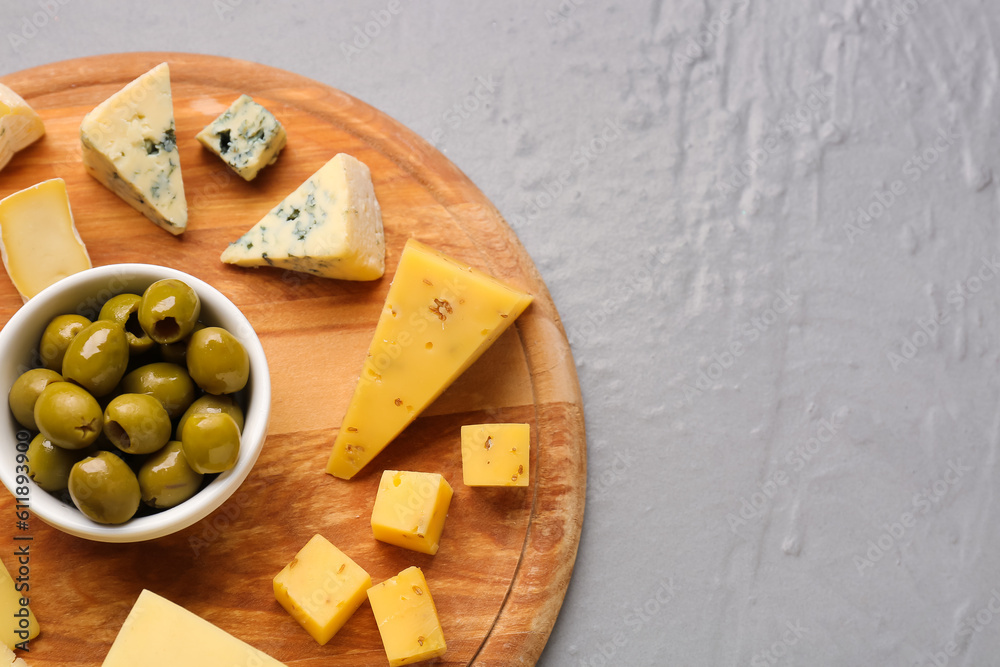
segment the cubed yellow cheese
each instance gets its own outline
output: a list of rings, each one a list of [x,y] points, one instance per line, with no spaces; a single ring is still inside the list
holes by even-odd
[[[320,645],[326,644],[346,622],[366,598],[366,590],[371,587],[371,578],[367,572],[322,536],[318,534],[312,537],[293,559],[273,580],[274,597],[302,626]]]
[[[132,608],[103,663],[103,667],[210,667],[231,666],[277,667],[283,664],[180,606],[148,590],[143,590]]]
[[[370,588],[367,593],[379,630],[390,667],[406,665],[442,656],[446,651],[446,644],[433,599],[422,571],[416,567],[410,567],[397,575]]]
[[[529,477],[529,461],[530,429],[529,424],[502,423],[498,424],[464,425],[461,430],[463,473],[463,481],[468,486],[527,486]]]
[[[92,266],[87,250],[76,229],[70,207],[65,182],[57,178],[40,183],[0,200],[0,256],[11,280],[23,299],[27,300],[58,280]]]
[[[387,470],[382,475],[372,512],[371,523],[374,537],[380,541],[431,555],[437,554],[453,491],[450,485],[440,474]]]
[[[354,393],[335,441],[326,472],[348,480],[370,461],[485,351],[531,302],[531,296],[411,239],[404,247]]]
[[[40,117],[22,98],[9,88],[0,83],[0,171],[4,168],[16,152],[20,151],[44,135],[44,126]]]
[[[18,644],[34,638],[40,633],[39,625],[27,604],[28,600],[24,597],[27,590],[27,581],[22,581],[17,585],[7,568],[0,565],[0,614],[4,620],[0,625],[0,643],[12,649]]]

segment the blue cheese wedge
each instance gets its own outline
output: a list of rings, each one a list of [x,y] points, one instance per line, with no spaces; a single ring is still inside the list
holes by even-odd
[[[383,275],[385,268],[385,248],[382,218],[368,167],[350,155],[339,153],[272,210],[259,222],[239,239],[228,246],[221,256],[223,262],[248,267],[270,266],[331,278],[360,281],[377,279]]]
[[[0,171],[4,168],[16,152],[18,152],[43,136],[45,132],[43,122],[39,116],[22,98],[9,88],[0,83]]]
[[[283,126],[270,112],[247,95],[241,95],[229,108],[195,136],[206,148],[217,155],[232,169],[247,181],[253,180],[261,169],[275,162],[287,139]]]
[[[176,140],[171,90],[168,64],[163,63],[133,81],[95,108],[85,117],[81,126],[84,165],[92,176],[156,224],[174,235],[182,234],[187,224],[187,207]]]

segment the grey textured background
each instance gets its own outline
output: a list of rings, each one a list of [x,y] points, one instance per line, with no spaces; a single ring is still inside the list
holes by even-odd
[[[1000,478],[1000,330],[996,160],[999,10],[985,0],[938,4],[925,0],[714,0],[401,3],[389,21],[386,2],[189,0],[157,3],[69,0],[3,0],[0,4],[0,74],[76,56],[135,50],[191,51],[246,59],[289,70],[342,89],[391,115],[438,146],[483,190],[510,222],[543,274],[570,335],[585,399],[590,469],[585,525],[574,577],[542,665],[997,665],[1000,561],[996,483]]]

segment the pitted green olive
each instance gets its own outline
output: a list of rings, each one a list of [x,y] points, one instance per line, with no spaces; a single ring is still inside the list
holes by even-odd
[[[40,432],[55,445],[72,450],[83,449],[96,441],[102,430],[103,422],[103,413],[96,399],[84,389],[70,382],[54,382],[46,387],[39,396],[34,408],[34,418]]]
[[[146,461],[139,470],[138,477],[142,499],[145,504],[155,508],[166,508],[173,507],[188,499],[196,493],[202,482],[203,475],[193,470],[185,457],[181,441],[171,441]]]
[[[141,327],[138,318],[138,312],[142,297],[136,294],[124,293],[113,297],[104,304],[100,312],[99,319],[114,321],[122,325],[125,332],[130,354],[140,354],[151,349],[156,344]]]
[[[28,475],[43,489],[50,492],[58,492],[67,489],[69,476],[72,466],[84,456],[83,452],[68,450],[55,445],[41,434],[37,434],[30,443],[26,453],[28,460]]]
[[[240,444],[240,431],[232,417],[224,413],[203,413],[190,416],[183,429],[181,439],[183,450],[189,464],[195,471],[207,474],[224,472],[234,466],[239,454]]]
[[[148,394],[156,398],[163,405],[171,419],[179,418],[196,398],[196,387],[185,369],[178,365],[165,362],[155,362],[136,369],[124,377],[121,384],[121,390],[126,393]]]
[[[206,392],[212,394],[230,394],[240,390],[246,385],[249,377],[249,357],[243,345],[230,332],[218,327],[207,327],[193,334],[187,348],[186,361],[189,374],[196,384]]]
[[[94,521],[104,524],[120,524],[132,518],[138,508],[140,500],[140,488],[135,474],[123,460],[113,453],[103,451],[74,464],[69,475],[68,488],[72,501],[83,514]]]
[[[172,279],[165,279],[153,283],[144,291],[138,312],[139,322],[143,329],[155,342],[163,344],[176,342],[188,336],[193,330],[200,315],[201,305],[200,299],[195,291],[183,281]]]
[[[124,329],[121,324],[107,320],[98,320],[81,331],[71,342],[66,351],[63,361],[62,374],[67,380],[71,380],[81,385],[96,397],[104,396],[111,392],[118,384],[126,370],[129,358],[129,348]]]
[[[51,320],[44,330],[39,345],[39,355],[43,367],[58,372],[62,370],[63,357],[68,346],[78,333],[91,324],[90,320],[83,316],[72,314],[58,315]]]
[[[117,396],[105,407],[103,428],[105,436],[121,451],[132,454],[148,454],[159,450],[169,441],[172,429],[170,418],[160,401],[151,395],[126,393]]]
[[[34,407],[39,396],[46,387],[55,382],[60,382],[65,379],[58,373],[48,369],[33,369],[25,372],[14,382],[9,393],[9,405],[16,421],[27,429],[34,431],[38,430],[34,415]]]
[[[180,439],[184,426],[189,417],[195,414],[212,413],[227,413],[233,418],[241,432],[244,425],[244,417],[241,407],[229,396],[218,396],[207,394],[195,400],[182,416],[177,426],[176,436]]]

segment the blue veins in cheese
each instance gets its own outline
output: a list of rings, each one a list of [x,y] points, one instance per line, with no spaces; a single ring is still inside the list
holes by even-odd
[[[88,173],[156,224],[174,235],[182,234],[186,227],[188,215],[177,145],[168,64],[162,63],[133,81],[92,110],[84,119],[81,126],[83,161]]]
[[[342,153],[335,156],[280,203],[239,239],[228,246],[221,256],[223,262],[248,267],[270,266],[331,278],[360,281],[377,279],[383,275],[385,268],[385,246],[381,210],[376,198],[369,168],[352,156]]]
[[[230,168],[247,181],[253,180],[260,170],[276,161],[279,153],[286,144],[286,133],[280,122],[265,108],[244,93],[228,109],[196,135],[199,142],[222,159]]]

